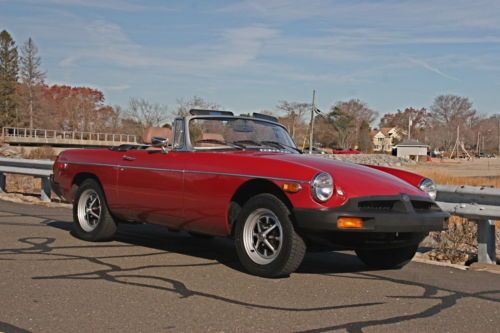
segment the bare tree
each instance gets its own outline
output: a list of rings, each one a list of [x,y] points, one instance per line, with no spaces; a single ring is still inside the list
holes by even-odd
[[[43,84],[46,73],[40,69],[41,59],[38,55],[38,49],[31,37],[24,43],[21,49],[20,64],[20,74],[21,82],[26,86],[27,92],[27,98],[29,113],[29,125],[32,130],[33,127],[33,120],[35,93],[35,87]]]
[[[432,120],[433,133],[432,137],[436,140],[435,144],[444,148],[449,149],[456,139],[456,135],[457,127],[459,127],[463,138],[464,138],[468,141],[474,142],[475,135],[470,130],[480,119],[475,109],[473,108],[472,103],[468,98],[454,95],[441,95],[436,98],[430,109],[431,111],[430,115]]]
[[[155,103],[154,104],[142,98],[131,98],[129,101],[129,108],[127,111],[128,115],[134,120],[139,123],[144,127],[142,128],[150,127],[154,127],[161,126],[167,121],[169,117],[168,112],[168,107]]]
[[[303,119],[307,112],[311,110],[311,104],[306,103],[292,102],[284,101],[280,101],[278,105],[277,104],[277,109],[285,112],[285,116],[281,118],[291,135],[292,139],[296,140],[296,132],[297,126],[303,122]]]
[[[193,109],[219,110],[221,107],[218,103],[206,101],[206,100],[198,96],[194,96],[186,100],[182,98],[177,100],[178,105],[176,110],[174,111],[174,115],[180,117],[187,116],[192,108]]]

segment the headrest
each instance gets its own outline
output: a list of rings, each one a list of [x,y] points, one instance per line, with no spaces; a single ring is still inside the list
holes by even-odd
[[[203,133],[202,138],[204,140],[211,140],[224,141],[224,138],[221,134],[217,133]]]
[[[143,139],[143,143],[146,144],[151,144],[151,141],[153,137],[158,137],[167,138],[170,144],[171,143],[172,143],[173,136],[173,132],[170,128],[156,127],[149,127],[144,130]]]

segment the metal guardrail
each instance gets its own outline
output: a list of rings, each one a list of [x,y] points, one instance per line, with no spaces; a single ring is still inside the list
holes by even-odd
[[[11,158],[0,158],[0,192],[5,194],[6,188],[6,178],[5,174],[17,174],[33,176],[41,179],[41,199],[48,202],[51,201],[51,193],[52,191],[50,183],[50,177],[52,174],[53,161],[47,160],[35,160]]]
[[[483,263],[496,264],[496,231],[495,220],[500,220],[500,189],[487,187],[463,186],[437,185],[437,203],[443,210],[448,212],[453,215],[461,216],[477,223],[478,229],[477,241],[478,243],[478,262]]]
[[[77,145],[85,144],[94,145],[116,145],[122,143],[137,143],[137,139],[136,135],[113,133],[83,132],[73,131],[68,131],[41,129],[20,128],[12,127],[2,127],[2,135],[5,141],[5,142],[16,143],[58,144]]]
[[[436,202],[443,210],[448,212],[453,215],[461,216],[477,223],[478,227],[478,261],[482,263],[496,264],[496,239],[495,220],[500,220],[500,188],[479,187],[467,186],[460,186],[438,185]],[[15,174],[30,175],[41,179],[42,184],[41,193],[42,200],[46,201],[50,201],[51,193],[50,177],[52,174],[52,168],[53,162],[46,160],[36,160],[5,158],[0,158],[0,191],[5,193],[5,173]]]

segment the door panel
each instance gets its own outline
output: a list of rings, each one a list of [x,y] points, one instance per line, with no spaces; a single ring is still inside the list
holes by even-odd
[[[229,234],[228,217],[228,211],[231,200],[237,190],[248,178],[241,176],[234,176],[241,170],[234,162],[234,152],[191,152],[191,156],[186,164],[184,176],[184,183],[185,199],[184,203],[185,211],[185,221],[183,228],[189,230],[223,236]]]
[[[182,221],[184,215],[183,185],[184,152],[171,152],[164,154],[157,150],[124,151],[118,174],[119,200],[120,206],[117,211],[120,216],[126,219],[158,224],[163,224],[173,227],[178,226]]]
[[[230,201],[237,188],[241,185],[244,179],[239,177],[234,177],[222,175],[202,173],[195,172],[198,168],[194,162],[190,171],[186,171],[184,188],[186,193],[184,202],[185,212],[185,221],[183,225],[183,229],[223,236],[228,235],[229,232],[227,215]]]

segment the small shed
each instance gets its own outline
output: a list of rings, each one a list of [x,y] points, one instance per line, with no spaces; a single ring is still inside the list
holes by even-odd
[[[421,156],[426,157],[428,153],[429,146],[420,142],[416,140],[406,140],[396,145],[397,157],[401,157],[407,159],[412,159],[418,161]]]

